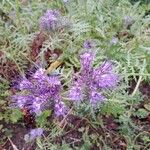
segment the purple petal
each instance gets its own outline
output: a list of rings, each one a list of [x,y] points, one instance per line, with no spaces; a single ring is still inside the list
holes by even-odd
[[[81,69],[84,70],[85,69],[86,70],[90,70],[92,66],[93,61],[95,56],[94,52],[87,52],[89,51],[85,52],[80,55]]]
[[[100,88],[111,88],[116,86],[118,81],[118,76],[116,74],[112,73],[107,73],[109,74],[99,74],[95,75],[94,80],[94,81],[98,86]]]
[[[94,108],[98,106],[98,104],[102,103],[105,99],[106,98],[102,95],[100,95],[102,94],[95,91],[91,91],[89,94],[90,104],[91,102],[91,104]]]
[[[45,14],[40,19],[40,27],[44,30],[55,30],[58,26],[60,14],[61,13],[57,10],[47,10]]]
[[[64,103],[64,102],[61,101],[55,104],[55,115],[58,116],[64,116],[67,112],[67,108]]]
[[[108,61],[106,62],[105,62],[98,68],[93,71],[93,82],[98,85],[99,88],[110,88],[116,86],[116,85],[118,81],[118,77],[114,72],[113,74],[112,63]]]
[[[74,101],[79,102],[83,100],[83,92],[81,87],[77,86],[72,86],[70,90],[69,91],[69,98]]]
[[[118,42],[118,38],[114,37],[113,37],[110,42],[111,45],[116,45]]]
[[[24,78],[21,82],[19,88],[21,90],[28,90],[32,89],[33,85],[28,79]]]
[[[29,104],[33,102],[31,101],[35,98],[33,96],[29,95],[14,95],[13,97],[12,95],[13,104],[14,106],[22,109],[26,104]]]

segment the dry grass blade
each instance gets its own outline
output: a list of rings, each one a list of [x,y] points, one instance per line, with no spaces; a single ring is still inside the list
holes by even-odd
[[[13,143],[9,137],[8,139],[10,142],[13,148],[13,150],[19,150]]]
[[[47,72],[46,70],[47,74],[51,73],[52,71],[62,64],[62,61],[56,60],[57,61],[53,62],[47,70]]]

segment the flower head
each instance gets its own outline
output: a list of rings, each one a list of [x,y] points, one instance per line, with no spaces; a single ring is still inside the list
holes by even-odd
[[[47,10],[45,14],[40,19],[40,27],[45,30],[55,30],[58,26],[60,14],[61,13],[57,10]]]
[[[55,112],[56,116],[64,116],[67,112],[67,108],[64,103],[65,102],[59,101],[55,106]]]
[[[12,97],[13,102],[14,106],[19,108],[21,109],[25,107],[29,109],[31,113],[38,115],[40,115],[42,112],[46,107],[46,106],[50,106],[55,108],[52,104],[56,105],[61,103],[61,94],[60,96],[61,89],[61,83],[59,77],[60,76],[54,75],[48,76],[45,72],[45,70],[41,68],[34,73],[30,79],[24,78],[23,79],[20,83],[19,88],[20,92]],[[62,106],[61,104],[60,108]],[[63,112],[62,114],[64,114]]]
[[[90,52],[86,51],[80,55],[80,59],[81,67],[84,71],[84,68],[86,70],[90,70],[92,66],[92,64],[94,60],[95,55],[92,51]]]
[[[75,101],[79,101],[79,102],[83,100],[83,98],[82,87],[76,86],[72,86],[70,90],[69,91],[69,96],[71,100]]]
[[[43,30],[50,31],[54,31],[58,29],[69,25],[69,22],[67,18],[62,16],[60,12],[60,11],[53,9],[55,10],[47,10],[45,14],[40,18],[40,28]]]
[[[108,88],[112,88],[116,86],[118,80],[118,76],[113,71],[113,66],[111,62],[110,61],[106,61],[100,66],[96,68],[93,68],[93,62],[95,57],[95,53],[90,51],[86,51],[80,55],[81,68],[80,72],[76,75],[75,79],[72,83],[72,85],[69,91],[69,98],[75,102],[79,102],[78,103],[84,100],[84,99],[88,99],[91,105],[95,108],[107,98],[101,94],[101,90],[104,89]]]
[[[100,67],[93,70],[93,79],[98,87],[101,88],[110,88],[115,87],[117,83],[118,77],[115,73],[113,73],[112,67],[112,63],[107,61],[108,62],[104,62]]]
[[[95,109],[98,105],[98,104],[102,103],[105,99],[105,97],[100,93],[96,91],[92,90],[89,94],[89,99],[91,104]]]

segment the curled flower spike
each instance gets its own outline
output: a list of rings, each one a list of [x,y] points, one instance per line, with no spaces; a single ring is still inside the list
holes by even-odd
[[[93,79],[99,88],[110,88],[115,87],[117,83],[118,77],[115,73],[113,73],[112,67],[112,63],[107,61],[108,62],[104,62],[99,68],[93,70]]]
[[[45,110],[46,106],[50,106],[50,108],[55,109],[55,105],[58,105],[59,103],[59,107],[61,110],[61,106],[63,110],[65,106],[66,105],[60,105],[61,104],[61,94],[60,96],[61,88],[61,83],[59,77],[60,76],[54,75],[49,76],[46,74],[46,70],[40,68],[29,78],[31,79],[23,78],[24,79],[20,82],[19,89],[21,91],[12,97],[13,102],[13,106],[21,109],[25,107],[26,108],[32,113],[37,115],[38,116],[43,112],[41,111]],[[61,111],[59,113],[61,116],[61,112],[63,116],[65,113],[65,111]]]
[[[70,90],[69,91],[69,96],[71,100],[75,101],[79,101],[79,102],[83,100],[83,97],[82,88],[78,86],[72,86]]]
[[[87,51],[83,53],[80,55],[80,60],[81,66],[83,70],[90,70],[92,66],[93,60],[94,62],[95,54],[93,52],[89,52]]]
[[[113,71],[113,66],[111,62],[109,61],[105,61],[100,67],[94,68],[93,67],[93,62],[95,57],[95,53],[90,51],[86,51],[80,55],[81,68],[80,72],[76,76],[74,81],[73,81],[69,91],[69,98],[75,102],[79,102],[78,103],[84,100],[84,99],[88,99],[91,105],[95,108],[97,108],[99,104],[105,101],[106,100],[105,96],[102,95],[100,91],[103,89],[116,87],[115,86],[117,85],[118,77]]]
[[[105,98],[102,94],[97,92],[97,91],[92,90],[89,94],[89,98],[90,102],[93,107],[97,107],[97,104],[104,101],[105,99]]]
[[[67,18],[62,16],[60,12],[59,11],[54,9],[55,10],[47,10],[45,14],[40,18],[40,27],[42,30],[49,31],[54,31],[60,28],[62,28],[68,26],[69,26],[70,23],[69,22]]]
[[[65,102],[59,101],[55,106],[55,112],[56,116],[64,116],[67,112],[67,108],[64,103]]]
[[[60,15],[60,12],[57,10],[47,10],[45,14],[40,19],[40,27],[44,30],[54,30],[58,28],[59,19]]]

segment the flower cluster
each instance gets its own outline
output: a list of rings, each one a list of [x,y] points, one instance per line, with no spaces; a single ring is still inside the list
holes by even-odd
[[[40,26],[42,30],[51,31],[53,31],[63,27],[68,26],[68,22],[67,18],[63,17],[59,11],[54,9],[55,10],[47,10],[45,14],[40,18]]]
[[[46,74],[44,69],[40,68],[34,73],[30,79],[25,78],[20,82],[19,87],[20,92],[13,96],[12,98],[14,102],[15,106],[21,109],[23,108],[27,108],[32,113],[38,115],[40,115],[43,110],[50,107],[52,108],[54,107],[55,114],[58,116],[60,115],[64,115],[66,113],[67,109],[65,105],[61,100],[61,94],[60,96],[61,88],[61,83],[58,76],[57,75],[53,75],[49,76]]]
[[[69,98],[75,102],[81,102],[85,99],[88,99],[93,107],[93,108],[97,108],[98,105],[106,99],[105,96],[102,95],[100,91],[101,89],[105,89],[115,87],[117,83],[118,77],[113,71],[112,63],[109,61],[105,61],[101,66],[97,68],[93,68],[93,62],[95,57],[95,53],[90,51],[83,52],[80,56],[81,69],[79,73],[75,75],[73,83],[70,90],[69,91]]]

